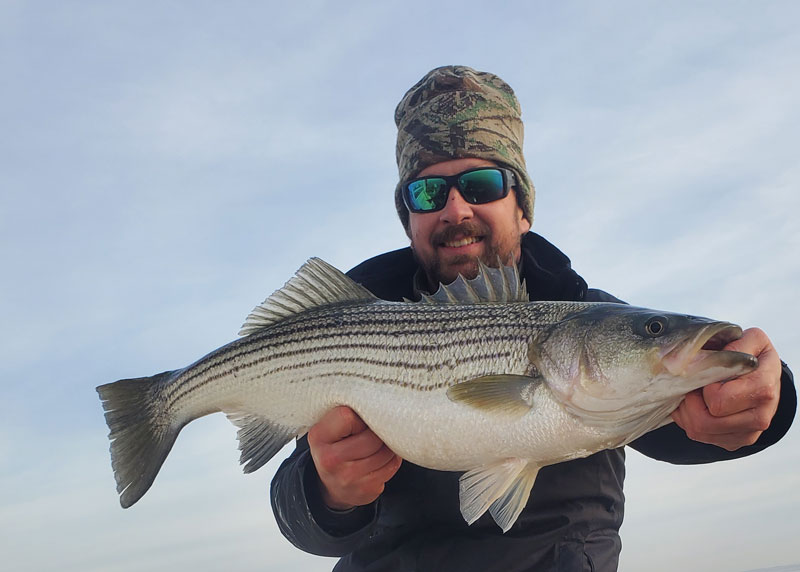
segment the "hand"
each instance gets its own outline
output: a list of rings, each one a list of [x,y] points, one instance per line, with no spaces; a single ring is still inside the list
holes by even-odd
[[[329,411],[308,431],[308,441],[312,457],[320,479],[323,502],[331,509],[343,510],[371,503],[383,492],[385,483],[399,470],[402,459],[394,453],[375,435],[351,408],[340,406]]]
[[[672,419],[686,431],[688,437],[694,440],[719,446],[729,451],[755,443],[764,430],[768,428],[777,409],[780,393],[781,362],[767,335],[760,329],[752,328],[744,331],[741,338],[728,344],[724,349],[748,353],[757,357],[759,362],[757,369],[730,381],[714,383],[689,393],[681,404],[672,414]]]

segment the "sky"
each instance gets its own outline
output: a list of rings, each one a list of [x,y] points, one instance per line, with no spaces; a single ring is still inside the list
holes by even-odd
[[[523,107],[528,168],[537,190],[533,229],[559,246],[588,283],[637,305],[708,316],[765,329],[784,361],[800,369],[800,334],[795,296],[800,278],[800,161],[800,4],[792,1],[418,2],[0,1],[0,399],[0,568],[20,571],[329,570],[335,561],[302,553],[280,535],[268,506],[268,483],[289,447],[255,474],[241,475],[234,427],[220,414],[187,425],[147,496],[127,511],[118,505],[108,452],[107,430],[95,386],[181,367],[231,340],[254,305],[283,284],[306,259],[316,255],[342,269],[408,242],[394,210],[394,109],[404,92],[434,66],[460,64],[495,73],[512,85]],[[796,425],[778,445],[750,458],[702,466],[672,466],[629,451],[621,571],[800,569],[796,540],[800,532],[800,436]]]

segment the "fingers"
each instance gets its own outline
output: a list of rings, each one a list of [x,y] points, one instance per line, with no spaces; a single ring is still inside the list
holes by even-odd
[[[710,413],[715,417],[723,417],[750,410],[756,410],[750,415],[763,422],[758,425],[768,425],[777,408],[780,392],[781,363],[777,353],[765,333],[756,327],[744,331],[742,337],[726,346],[726,350],[739,351],[756,356],[759,362],[757,369],[728,382],[712,384],[703,388],[703,398]]]
[[[368,482],[380,483],[378,494],[383,493],[383,485],[394,475],[401,465],[402,459],[388,448],[384,445],[379,453],[359,463],[358,470],[354,472],[356,476],[364,474]],[[371,499],[370,502],[375,499]]]
[[[759,364],[756,370],[724,383],[715,383],[688,394],[672,415],[673,420],[686,431],[688,438],[702,442],[717,445],[731,451],[754,443],[769,426],[777,410],[780,396],[781,363],[772,343],[763,331],[757,328],[744,330],[741,338],[728,344],[724,349],[748,353],[757,357]]]
[[[740,338],[729,343],[725,346],[725,350],[748,353],[757,357],[765,350],[772,349],[772,345],[768,337],[764,331],[758,328],[749,328],[744,330]]]
[[[773,378],[765,371],[756,371],[728,382],[711,384],[701,389],[703,400],[710,414],[718,418],[734,415],[749,410],[757,409],[771,419],[777,408],[780,392],[780,370],[779,367]]]
[[[701,442],[716,445],[731,451],[735,450],[743,446],[754,444],[762,433],[769,425],[771,417],[758,408],[753,408],[722,417],[716,417],[709,411],[701,391],[697,390],[687,395],[682,403],[672,414],[673,419],[686,433],[689,438]]]
[[[330,411],[308,431],[308,439],[312,457],[320,479],[323,499],[328,506],[335,509],[345,509],[373,502],[383,491],[385,484],[399,469],[402,460],[381,441],[352,410],[346,407],[339,407]]]
[[[381,449],[389,450],[380,439],[370,430],[366,430],[361,433],[348,437],[336,442],[329,444],[320,451],[319,460],[320,468],[327,471],[333,471],[340,465],[356,463],[358,461],[367,461],[372,457],[381,453]],[[367,463],[361,466],[372,466]]]
[[[317,444],[332,443],[336,442],[346,437],[360,433],[367,429],[366,425],[356,413],[348,407],[341,406],[330,410],[310,429],[308,434],[309,444],[313,442]]]
[[[377,453],[367,458],[346,462],[327,470],[317,466],[320,479],[323,501],[331,508],[342,510],[371,503],[383,493],[386,482],[398,471],[403,460],[384,445]]]

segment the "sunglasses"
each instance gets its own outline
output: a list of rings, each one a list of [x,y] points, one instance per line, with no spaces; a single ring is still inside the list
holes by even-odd
[[[483,167],[468,170],[452,176],[431,176],[414,179],[404,184],[402,188],[403,202],[411,213],[428,213],[442,210],[446,204],[451,188],[456,187],[467,202],[471,204],[483,204],[499,200],[507,196],[510,188],[516,185],[516,180],[513,172],[507,169],[495,167]]]

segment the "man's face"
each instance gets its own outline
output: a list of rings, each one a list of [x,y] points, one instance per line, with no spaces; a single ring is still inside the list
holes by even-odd
[[[410,213],[409,224],[409,234],[412,249],[425,272],[432,289],[440,283],[449,284],[460,274],[473,279],[478,271],[478,259],[491,266],[496,266],[498,257],[505,264],[517,262],[520,256],[520,238],[531,226],[517,203],[514,190],[501,200],[479,205],[467,203],[456,188],[451,188],[446,205],[442,210],[430,213]],[[474,157],[441,162],[430,166],[418,173],[418,177],[433,175],[454,175],[469,169],[486,166],[498,166],[492,162]]]

